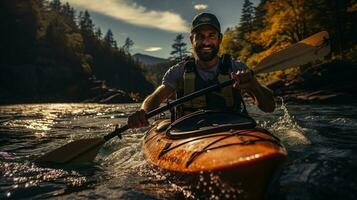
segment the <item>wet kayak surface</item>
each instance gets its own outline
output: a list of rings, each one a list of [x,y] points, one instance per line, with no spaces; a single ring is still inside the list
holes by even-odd
[[[20,105],[0,105],[0,199],[41,199],[46,198],[79,199],[97,198],[106,199],[188,199],[203,198],[196,194],[190,184],[172,180],[169,173],[155,168],[145,159],[141,149],[142,142],[146,128],[127,131],[122,140],[115,138],[106,143],[100,151],[94,163],[77,166],[37,166],[32,160],[43,154],[74,140],[79,139],[103,136],[114,129],[115,124],[125,124],[128,114],[138,108],[139,104],[24,104]],[[268,129],[281,139],[289,154],[279,173],[275,175],[269,189],[268,199],[357,199],[357,127],[357,106],[341,105],[316,105],[288,104],[280,103],[273,114],[266,114],[257,110],[255,106],[248,106],[249,113],[261,125]],[[219,199],[218,190],[211,189],[210,184],[220,185],[219,178],[212,175],[210,180],[202,179],[201,188],[206,186],[204,199]],[[224,198],[234,198],[227,190],[239,190],[239,188],[224,188],[227,194]]]

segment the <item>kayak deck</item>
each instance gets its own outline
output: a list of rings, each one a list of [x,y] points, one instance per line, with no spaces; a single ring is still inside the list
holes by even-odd
[[[225,119],[220,114],[210,113],[202,113],[171,124],[169,120],[162,120],[156,121],[154,125],[147,133],[143,143],[143,150],[146,157],[151,163],[160,168],[175,173],[173,174],[189,175],[191,180],[203,174],[209,174],[213,173],[218,174],[222,181],[229,182],[234,184],[239,183],[240,187],[248,194],[249,199],[261,199],[263,196],[272,175],[283,162],[288,154],[279,139],[266,130],[255,126],[255,122],[253,127],[244,119],[242,123],[247,125],[242,126],[232,123],[232,115]],[[221,119],[215,124],[208,118],[217,118]],[[206,125],[202,127],[194,127],[198,123]],[[194,124],[189,127],[182,126],[182,125]],[[230,123],[222,123],[227,120]]]
[[[264,161],[284,159],[287,153],[285,149],[276,138],[271,135],[258,129],[244,130],[232,130],[194,137],[182,139],[172,139],[168,137],[162,132],[155,131],[155,126],[148,133],[144,142],[144,152],[147,158],[154,164],[164,169],[177,172],[189,173],[205,171],[212,171],[223,170],[233,168],[240,168],[249,167],[255,163]]]

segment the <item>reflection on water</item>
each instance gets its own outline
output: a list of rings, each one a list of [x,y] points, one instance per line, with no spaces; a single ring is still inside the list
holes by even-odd
[[[58,197],[67,199],[88,198],[119,199],[195,199],[199,198],[210,199],[232,199],[236,193],[240,193],[239,188],[231,188],[220,181],[219,176],[203,177],[201,182],[197,185],[192,185],[171,179],[169,173],[155,168],[146,161],[141,150],[141,141],[147,128],[131,130],[127,132],[122,141],[116,138],[107,142],[100,151],[94,164],[87,166],[76,166],[54,169],[36,165],[30,161],[44,153],[77,139],[103,136],[114,129],[115,124],[125,124],[127,115],[137,108],[139,104],[122,104],[112,105],[90,104],[28,104],[24,105],[16,105],[0,106],[0,198],[39,198]],[[271,186],[271,193],[267,199],[356,199],[357,177],[355,170],[357,166],[356,158],[357,142],[356,130],[357,126],[356,106],[288,105],[282,104],[274,113],[267,115],[259,111],[253,106],[249,106],[250,113],[260,124],[273,132],[281,139],[288,150],[289,156],[280,173],[275,178],[275,184]],[[205,190],[205,196],[200,196],[194,192],[196,189]],[[218,193],[215,189],[216,185],[221,189]]]

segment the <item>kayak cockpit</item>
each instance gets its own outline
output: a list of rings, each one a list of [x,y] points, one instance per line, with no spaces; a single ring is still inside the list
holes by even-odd
[[[170,138],[175,139],[180,139],[194,137],[214,133],[226,131],[233,129],[251,129],[256,127],[256,123],[255,120],[248,116],[243,114],[225,111],[205,110],[200,110],[180,118],[172,123],[168,120],[164,120],[159,123],[156,129],[158,131],[165,131],[166,135]]]

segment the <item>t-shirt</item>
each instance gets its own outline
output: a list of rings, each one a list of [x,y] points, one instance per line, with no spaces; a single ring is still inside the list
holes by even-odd
[[[183,81],[184,67],[184,62],[175,65],[170,68],[169,69],[165,74],[162,80],[162,84],[166,86],[168,86],[174,89],[177,89],[179,82]],[[199,67],[196,67],[197,70],[199,75],[202,79],[206,81],[214,79],[217,76],[219,63],[218,61],[217,65],[209,69],[203,69]],[[239,61],[232,61],[232,69],[230,69],[229,74],[233,71],[249,69],[246,65]],[[196,61],[196,66],[198,65]]]

